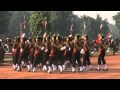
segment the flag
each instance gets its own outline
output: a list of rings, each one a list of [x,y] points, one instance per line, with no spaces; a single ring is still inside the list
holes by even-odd
[[[47,35],[47,33],[44,33],[43,35],[44,39]]]
[[[111,23],[109,28],[111,33],[112,31],[112,24]]]
[[[20,42],[22,42],[22,23],[20,23]]]
[[[101,20],[100,31],[103,25],[102,24],[102,20]]]
[[[45,18],[44,23],[44,29],[46,29],[47,22]]]
[[[84,22],[84,31],[86,29],[85,20]]]
[[[20,31],[20,42],[22,42],[22,31]]]
[[[24,36],[25,38],[25,33],[24,33],[21,35],[23,39]]]
[[[24,19],[23,26],[24,24],[23,28],[25,29],[26,23],[26,19],[24,14]]]
[[[74,31],[73,30],[73,22],[71,25],[70,32]]]
[[[111,39],[112,37],[111,33],[108,34],[108,39]]]

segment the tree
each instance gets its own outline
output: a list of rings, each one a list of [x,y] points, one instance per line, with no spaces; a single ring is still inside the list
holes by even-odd
[[[120,38],[119,30],[118,29],[116,25],[112,25],[112,37],[114,40]]]
[[[8,27],[10,23],[9,24],[11,15],[9,11],[1,11],[0,14],[0,34],[4,34],[8,32],[8,30],[9,32]]]
[[[116,25],[119,31],[119,35],[120,33],[120,12],[119,12],[114,16],[113,17],[114,22],[115,20],[115,25]]]
[[[58,33],[65,36],[66,35],[68,35],[70,31],[68,30],[70,30],[71,22],[71,18],[73,14],[72,15],[72,11],[36,11],[34,12],[33,12],[30,18],[30,23],[29,21],[30,25],[30,29],[33,35],[36,36],[38,34],[42,34],[44,31],[44,26],[43,28],[44,24],[43,26],[44,22],[45,17],[47,21],[47,31],[53,33],[58,34]]]
[[[31,34],[29,27],[29,23],[28,25],[29,21],[29,19],[31,15],[32,11],[10,11],[11,15],[9,26],[8,25],[9,31],[8,36],[12,38],[16,36],[19,36],[20,34],[20,23],[24,21],[24,15],[25,17],[26,23],[26,27],[24,32],[25,32],[27,37],[32,35]]]

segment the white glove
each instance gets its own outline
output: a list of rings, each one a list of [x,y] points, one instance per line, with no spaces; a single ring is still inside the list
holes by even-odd
[[[8,46],[6,43],[5,46]]]
[[[48,49],[46,49],[45,52],[48,52]]]
[[[11,50],[14,51],[14,48]]]
[[[23,51],[23,49],[20,49],[21,54]]]
[[[41,50],[44,50],[44,47],[42,47]]]
[[[80,54],[83,54],[84,50],[85,49],[81,49]]]
[[[63,48],[62,46],[61,51],[63,51],[64,47]]]
[[[64,46],[64,51],[66,48],[66,46]]]
[[[70,51],[71,49],[72,48],[67,49]]]
[[[61,48],[61,52],[62,51],[66,49],[66,46],[65,46]]]

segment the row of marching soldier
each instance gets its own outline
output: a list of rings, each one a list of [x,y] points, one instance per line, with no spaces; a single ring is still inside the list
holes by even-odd
[[[59,35],[55,35],[55,34],[52,36],[47,35],[46,37],[40,36],[38,36],[34,38],[29,38],[28,41],[26,37],[22,37],[22,42],[20,42],[20,38],[19,37],[15,37],[12,51],[13,61],[13,69],[16,71],[22,71],[22,68],[26,65],[29,72],[33,72],[37,71],[39,66],[41,67],[43,71],[50,73],[56,71],[64,72],[69,67],[71,72],[75,72],[77,71],[82,72],[88,70],[93,70],[92,64],[90,58],[90,51],[92,46],[90,44],[88,40],[88,36],[84,34],[85,35],[79,36],[81,35],[77,34],[73,37],[71,36],[64,38]],[[98,34],[98,40],[96,40],[96,44],[98,44],[99,48],[98,62],[98,66],[96,70],[100,71],[101,69],[101,62],[102,62],[104,66],[103,70],[106,71],[108,70],[106,62],[104,58],[105,56],[105,45],[103,40],[103,36],[100,34]],[[89,68],[85,68],[87,64]]]

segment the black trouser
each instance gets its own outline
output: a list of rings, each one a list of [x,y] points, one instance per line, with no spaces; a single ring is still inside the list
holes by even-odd
[[[4,60],[4,55],[1,55],[0,58],[0,65],[3,64]]]
[[[64,57],[64,61],[69,61],[71,65],[72,63],[72,52],[71,51],[67,51],[66,55]]]
[[[90,54],[88,50],[84,55],[83,53],[83,66],[86,66],[86,63],[88,63],[88,65],[92,65],[91,64],[89,56],[90,58]]]
[[[25,54],[23,58],[24,63],[27,65],[30,64],[28,62],[29,58],[28,60],[28,54]]]
[[[35,57],[34,55],[33,67],[36,67],[41,61],[41,55],[42,57],[40,50],[36,55]]]
[[[27,66],[28,64],[28,56],[26,54],[22,53],[19,54],[18,64],[20,67],[21,63],[22,59]]]
[[[19,54],[18,54],[14,56],[13,57],[13,63],[14,65],[18,64],[18,58]]]
[[[116,46],[113,46],[113,55],[115,55],[116,50]]]
[[[54,52],[54,56],[50,56],[49,62],[48,66],[52,66],[52,64],[57,65],[57,54],[58,53]]]
[[[50,49],[47,53],[46,51],[44,55],[43,65],[46,65],[46,62],[49,61]]]
[[[75,67],[76,59],[77,61],[79,66],[83,66],[82,65],[80,58],[80,54],[78,50],[77,53],[76,51],[73,55],[72,66],[73,67]]]
[[[102,52],[98,57],[98,65],[101,65],[101,60],[103,64],[103,65],[107,63],[106,62],[104,58],[105,56],[105,50],[102,50]]]
[[[63,53],[64,55],[63,51],[58,51],[57,54],[57,65],[63,65],[64,64]]]
[[[34,53],[33,55],[29,55],[30,64],[32,64],[33,66],[34,58]]]

